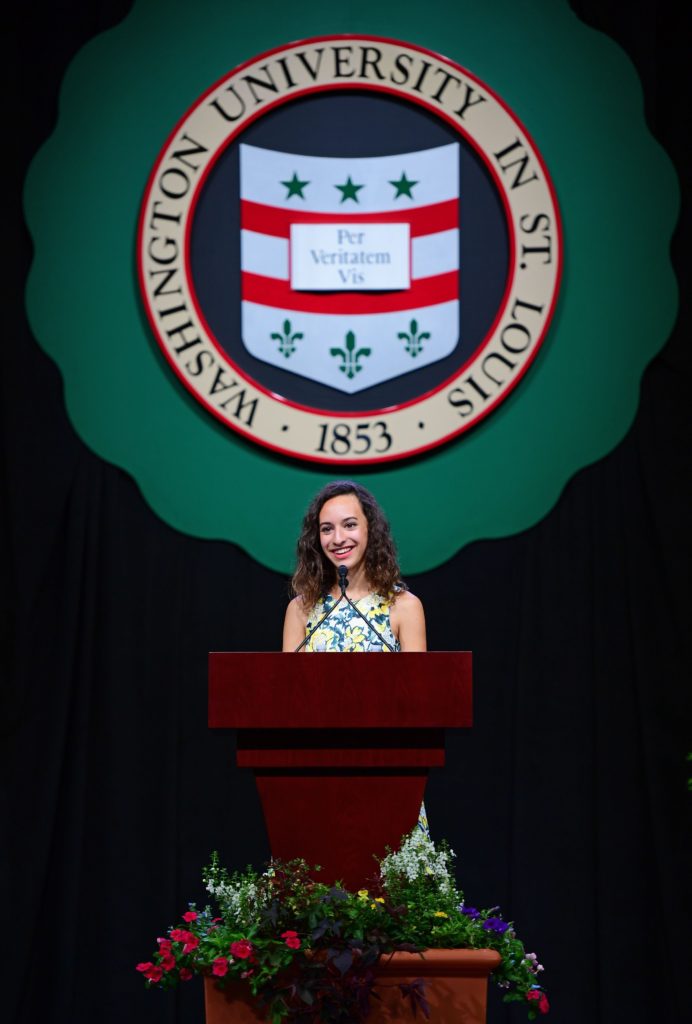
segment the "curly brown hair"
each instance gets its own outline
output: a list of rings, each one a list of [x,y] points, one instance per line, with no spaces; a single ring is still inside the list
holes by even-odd
[[[327,558],[322,549],[319,536],[319,516],[324,503],[337,496],[352,494],[358,499],[365,515],[368,527],[368,541],[365,554],[365,575],[374,592],[390,599],[394,598],[397,591],[408,589],[401,580],[396,551],[389,524],[380,506],[372,494],[360,484],[349,480],[339,480],[328,484],[319,491],[312,500],[304,517],[297,545],[297,566],[291,581],[292,593],[301,598],[305,609],[311,609],[319,599],[331,590],[337,579],[336,568]]]

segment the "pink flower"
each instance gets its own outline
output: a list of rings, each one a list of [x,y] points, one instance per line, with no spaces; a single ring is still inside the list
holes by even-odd
[[[169,971],[176,966],[176,961],[175,957],[172,953],[165,951],[161,957],[160,964],[165,971]]]
[[[158,938],[157,941],[159,945],[159,951],[162,952],[166,951],[170,951],[172,943],[169,939],[162,938]]]
[[[526,995],[527,1001],[536,1001],[538,1004],[538,1009],[540,1013],[545,1014],[549,1013],[549,1003],[545,993],[538,989],[531,989]]]
[[[297,932],[288,930],[281,934],[281,938],[285,939],[285,944],[292,949],[298,949],[301,945],[301,941],[298,937]]]
[[[144,974],[145,978],[155,983],[161,980],[163,972],[162,968],[150,962],[137,964],[137,970]]]
[[[536,953],[527,953],[525,959],[526,962],[529,969],[533,974],[537,974],[544,970],[543,964],[538,963],[538,959]]]
[[[187,932],[188,938],[183,947],[183,955],[191,952],[199,946],[199,938],[190,933]]]
[[[186,981],[190,980],[193,976],[192,972],[188,967],[184,967],[180,969],[179,976],[181,981]]]
[[[222,977],[228,972],[228,962],[226,958],[222,957],[218,957],[213,962],[212,972],[214,976]]]
[[[171,940],[178,942],[185,942],[187,937],[190,933],[183,929],[173,929],[170,933]]]
[[[185,922],[190,923],[196,920],[198,915],[193,911],[189,911],[184,914],[182,918]]]
[[[230,951],[233,956],[239,959],[247,959],[251,956],[253,949],[252,945],[246,938],[241,940],[235,941],[230,945]]]

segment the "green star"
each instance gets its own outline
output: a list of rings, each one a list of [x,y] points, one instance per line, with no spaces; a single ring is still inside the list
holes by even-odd
[[[307,181],[302,181],[298,178],[297,173],[294,172],[291,180],[281,182],[287,189],[287,194],[285,198],[287,199],[294,195],[304,199],[303,189],[311,182]]]
[[[398,198],[403,195],[413,199],[412,192],[412,188],[420,182],[416,181],[409,181],[406,177],[405,172],[403,172],[400,181],[389,181],[390,184],[396,188],[396,193],[394,199]]]
[[[356,203],[358,200],[357,192],[365,186],[361,185],[357,185],[352,182],[350,175],[349,175],[345,184],[343,185],[336,185],[334,187],[342,191],[341,204],[347,199],[353,199]]]

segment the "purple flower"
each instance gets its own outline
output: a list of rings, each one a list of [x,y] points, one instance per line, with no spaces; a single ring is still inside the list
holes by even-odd
[[[468,907],[462,903],[459,908],[460,912],[464,914],[470,918],[474,920],[480,917],[480,912],[474,907]]]
[[[503,934],[508,929],[509,925],[500,918],[496,917],[491,917],[484,921],[483,926],[484,930],[492,931],[498,934]]]

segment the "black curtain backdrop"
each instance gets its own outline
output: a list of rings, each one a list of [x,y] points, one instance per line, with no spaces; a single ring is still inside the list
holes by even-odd
[[[209,649],[276,649],[286,598],[286,579],[262,568],[232,544],[203,542],[175,532],[151,513],[130,476],[96,458],[75,434],[65,415],[59,371],[36,345],[23,315],[22,292],[32,253],[18,198],[27,164],[54,127],[59,84],[68,62],[83,43],[127,14],[128,0],[18,7],[4,61],[11,75],[5,108],[4,159],[12,170],[6,306],[15,314],[3,336],[2,554],[4,563],[1,656],[4,673],[2,729],[4,844],[2,1017],[14,1024],[195,1023],[202,1019],[201,987],[194,981],[177,995],[146,991],[133,965],[151,957],[155,939],[194,899],[203,900],[200,871],[214,847],[231,868],[266,859],[268,847],[252,779],[234,767],[233,738],[206,727],[206,657]],[[577,474],[547,518],[520,536],[470,545],[443,567],[408,580],[427,606],[431,648],[475,651],[475,728],[449,736],[447,769],[432,774],[426,800],[436,838],[447,837],[458,854],[459,877],[471,903],[500,906],[545,965],[555,1024],[682,1023],[687,1017],[688,928],[683,890],[685,839],[690,813],[685,754],[692,747],[685,628],[689,613],[687,499],[690,468],[688,310],[686,299],[675,334],[644,374],[638,417],[625,439],[607,458]],[[687,47],[673,3],[572,1],[576,13],[623,44],[643,77],[649,126],[685,173]],[[673,246],[680,279],[688,262],[685,212]],[[506,1009],[492,990],[490,1021],[523,1020],[522,1008]]]

